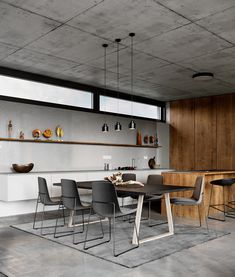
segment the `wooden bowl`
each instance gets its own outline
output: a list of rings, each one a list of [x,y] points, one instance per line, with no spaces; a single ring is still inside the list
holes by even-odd
[[[13,169],[17,172],[20,173],[27,173],[31,171],[33,169],[34,165],[33,163],[29,163],[29,164],[22,165],[18,164],[12,164]]]

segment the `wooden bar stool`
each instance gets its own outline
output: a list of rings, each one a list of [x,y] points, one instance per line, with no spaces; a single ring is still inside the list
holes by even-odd
[[[235,214],[232,214],[235,212],[235,208],[228,204],[232,204],[233,206],[234,200],[235,199],[229,199],[229,195],[231,198],[232,194],[232,186],[235,182],[235,178],[229,178],[227,179],[221,179],[213,180],[210,182],[212,186],[211,185],[211,190],[209,203],[208,212],[208,218],[217,220],[221,221],[225,221],[226,217],[228,217],[235,218]],[[211,201],[213,193],[213,190],[214,186],[219,186],[223,188],[223,203],[219,204],[212,204]],[[216,210],[222,212],[224,216],[224,219],[217,218],[215,217],[209,216],[209,213],[211,208]],[[225,187],[228,187],[229,191],[229,193],[228,198],[226,199],[225,194]],[[222,209],[220,208],[222,205]],[[226,200],[227,200],[227,204],[226,201]]]

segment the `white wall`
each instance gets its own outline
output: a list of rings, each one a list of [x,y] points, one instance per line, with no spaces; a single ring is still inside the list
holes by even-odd
[[[114,147],[58,144],[22,143],[18,142],[0,142],[0,172],[10,172],[12,163],[27,163],[32,162],[35,164],[34,171],[51,171],[68,170],[91,169],[102,169],[105,161],[102,156],[107,155],[112,157],[110,162],[113,168],[120,166],[130,166],[133,157],[136,161],[137,168],[148,168],[148,159],[157,155],[157,162],[164,168],[169,166],[169,129],[167,124],[157,123],[150,121],[136,120],[137,126],[141,131],[142,135],[155,135],[156,127],[159,138],[159,144],[164,147],[158,149]],[[21,130],[25,133],[25,138],[32,138],[32,130],[36,128],[43,130],[50,128],[54,131],[57,124],[61,125],[65,131],[64,140],[92,141],[114,143],[125,143],[136,144],[136,131],[132,131],[128,129],[128,124],[130,120],[122,117],[109,116],[105,115],[59,109],[19,103],[0,101],[0,137],[7,137],[7,127],[9,120],[12,120],[13,126],[13,137],[18,138]],[[118,132],[114,132],[114,125],[117,120],[121,122],[124,131]],[[102,133],[101,128],[106,118],[110,131],[109,133]],[[56,139],[55,134],[51,139]]]

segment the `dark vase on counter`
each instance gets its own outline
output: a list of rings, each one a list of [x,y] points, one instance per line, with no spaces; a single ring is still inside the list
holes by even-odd
[[[148,164],[150,169],[154,169],[156,164],[155,157],[154,157],[150,159],[149,158]]]

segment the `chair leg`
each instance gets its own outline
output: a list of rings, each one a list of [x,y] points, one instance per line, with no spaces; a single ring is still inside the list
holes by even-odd
[[[136,233],[137,241],[137,245],[133,247],[127,249],[121,252],[117,253],[116,254],[115,241],[115,216],[113,219],[113,253],[114,257],[117,257],[123,254],[135,249],[139,247],[139,238],[137,230],[137,226],[136,225],[134,221],[134,228]]]
[[[205,208],[204,198],[202,201],[202,202],[204,213],[205,220],[207,231],[208,235],[209,234],[209,230],[207,216]]]
[[[213,192],[213,185],[211,185],[210,197],[208,209],[207,217],[210,218],[209,214],[211,205],[211,201]]]
[[[60,227],[66,226],[65,225],[65,211],[64,207],[62,203],[60,203],[58,207],[56,221],[54,232],[54,238],[56,238],[60,237],[55,235],[59,233],[64,233],[68,231],[58,232],[57,233],[57,228]],[[61,208],[62,210],[63,218],[64,222],[64,225],[58,225],[58,223],[60,212]]]
[[[113,255],[116,256],[115,245],[115,214],[113,217]],[[110,240],[111,238],[111,218],[110,220]]]
[[[34,217],[33,225],[33,229],[36,229],[35,225],[36,223],[36,219],[38,207],[39,201],[39,197],[38,195],[36,206]]]
[[[88,223],[86,231],[84,243],[84,247],[82,248],[87,249],[86,246],[87,239],[89,226],[90,223],[91,209],[90,207],[90,211],[88,219]]]
[[[83,227],[82,231],[75,232],[75,227],[76,227],[74,223],[75,223],[74,220],[74,216],[73,218],[73,223],[72,230],[68,230],[54,233],[57,234],[61,234],[63,235],[55,236],[54,234],[54,238],[58,238],[67,236],[72,235],[74,236],[76,234],[80,234],[84,232],[84,221],[83,223]],[[73,244],[77,244],[79,243],[75,243]],[[59,226],[58,224],[57,228]],[[76,216],[76,211],[75,214]]]
[[[41,228],[40,233],[42,237],[44,235],[42,231],[43,231],[43,224],[44,220],[45,208],[45,204],[43,204],[43,209],[41,221]],[[45,203],[44,200],[43,203]]]
[[[223,199],[223,203],[221,204],[215,204],[211,205],[211,201],[213,190],[213,184],[211,188],[210,200],[208,210],[207,218],[212,219],[219,221],[225,222],[224,221],[226,220],[226,216],[229,216],[226,213],[226,205],[225,200],[224,185],[223,187],[223,191],[222,195]],[[223,219],[217,218],[219,217],[214,217],[209,215],[210,208],[212,208],[222,213],[223,215]],[[217,208],[221,206],[222,206],[222,208]]]
[[[66,223],[65,220],[65,210],[64,212],[65,209],[63,207],[62,211],[63,215],[64,225],[64,227]],[[59,205],[60,205],[60,204],[59,203]]]
[[[233,194],[232,186],[229,186],[229,196],[231,197],[228,197],[228,202],[227,206],[228,210],[226,214],[226,216],[231,218],[235,218],[235,206],[234,208],[235,203],[234,199]]]
[[[75,230],[75,218],[77,214],[77,211],[75,210],[73,218],[73,244],[77,244],[76,245],[82,242],[76,242],[75,241],[75,234],[79,233],[83,233],[84,231],[84,214],[83,210],[81,211],[82,215],[82,231],[76,233]],[[81,241],[83,242],[85,241]]]
[[[76,244],[84,243],[85,240],[80,241],[76,242],[75,241],[75,234],[82,233],[83,233],[85,229],[85,225],[84,214],[83,210],[81,211],[82,213],[82,231],[78,232],[75,232],[75,223],[74,221],[73,228],[74,231],[73,236],[73,244],[78,245]]]
[[[224,208],[224,212],[223,210],[224,216],[224,222],[226,219],[226,204],[225,200],[226,202],[225,196],[224,185],[223,188],[223,198],[224,206],[223,204]]]
[[[88,240],[87,237],[88,237],[88,233],[90,222],[90,218],[92,210],[92,207],[90,210],[88,221],[87,227],[86,229],[85,240],[83,241],[84,243],[83,249],[86,250],[87,250],[94,247],[105,243],[110,241],[110,239],[107,241],[102,242],[88,247],[86,245],[87,242],[96,240],[101,239],[105,238],[104,237],[103,225],[102,224],[101,218],[99,218],[100,220],[101,229],[102,233],[102,236],[91,239]]]
[[[148,225],[150,228],[150,224],[151,212],[151,201],[148,201]]]
[[[201,221],[201,216],[200,209],[199,205],[197,205],[198,209],[199,222],[200,226],[199,224],[200,228],[202,226]]]

